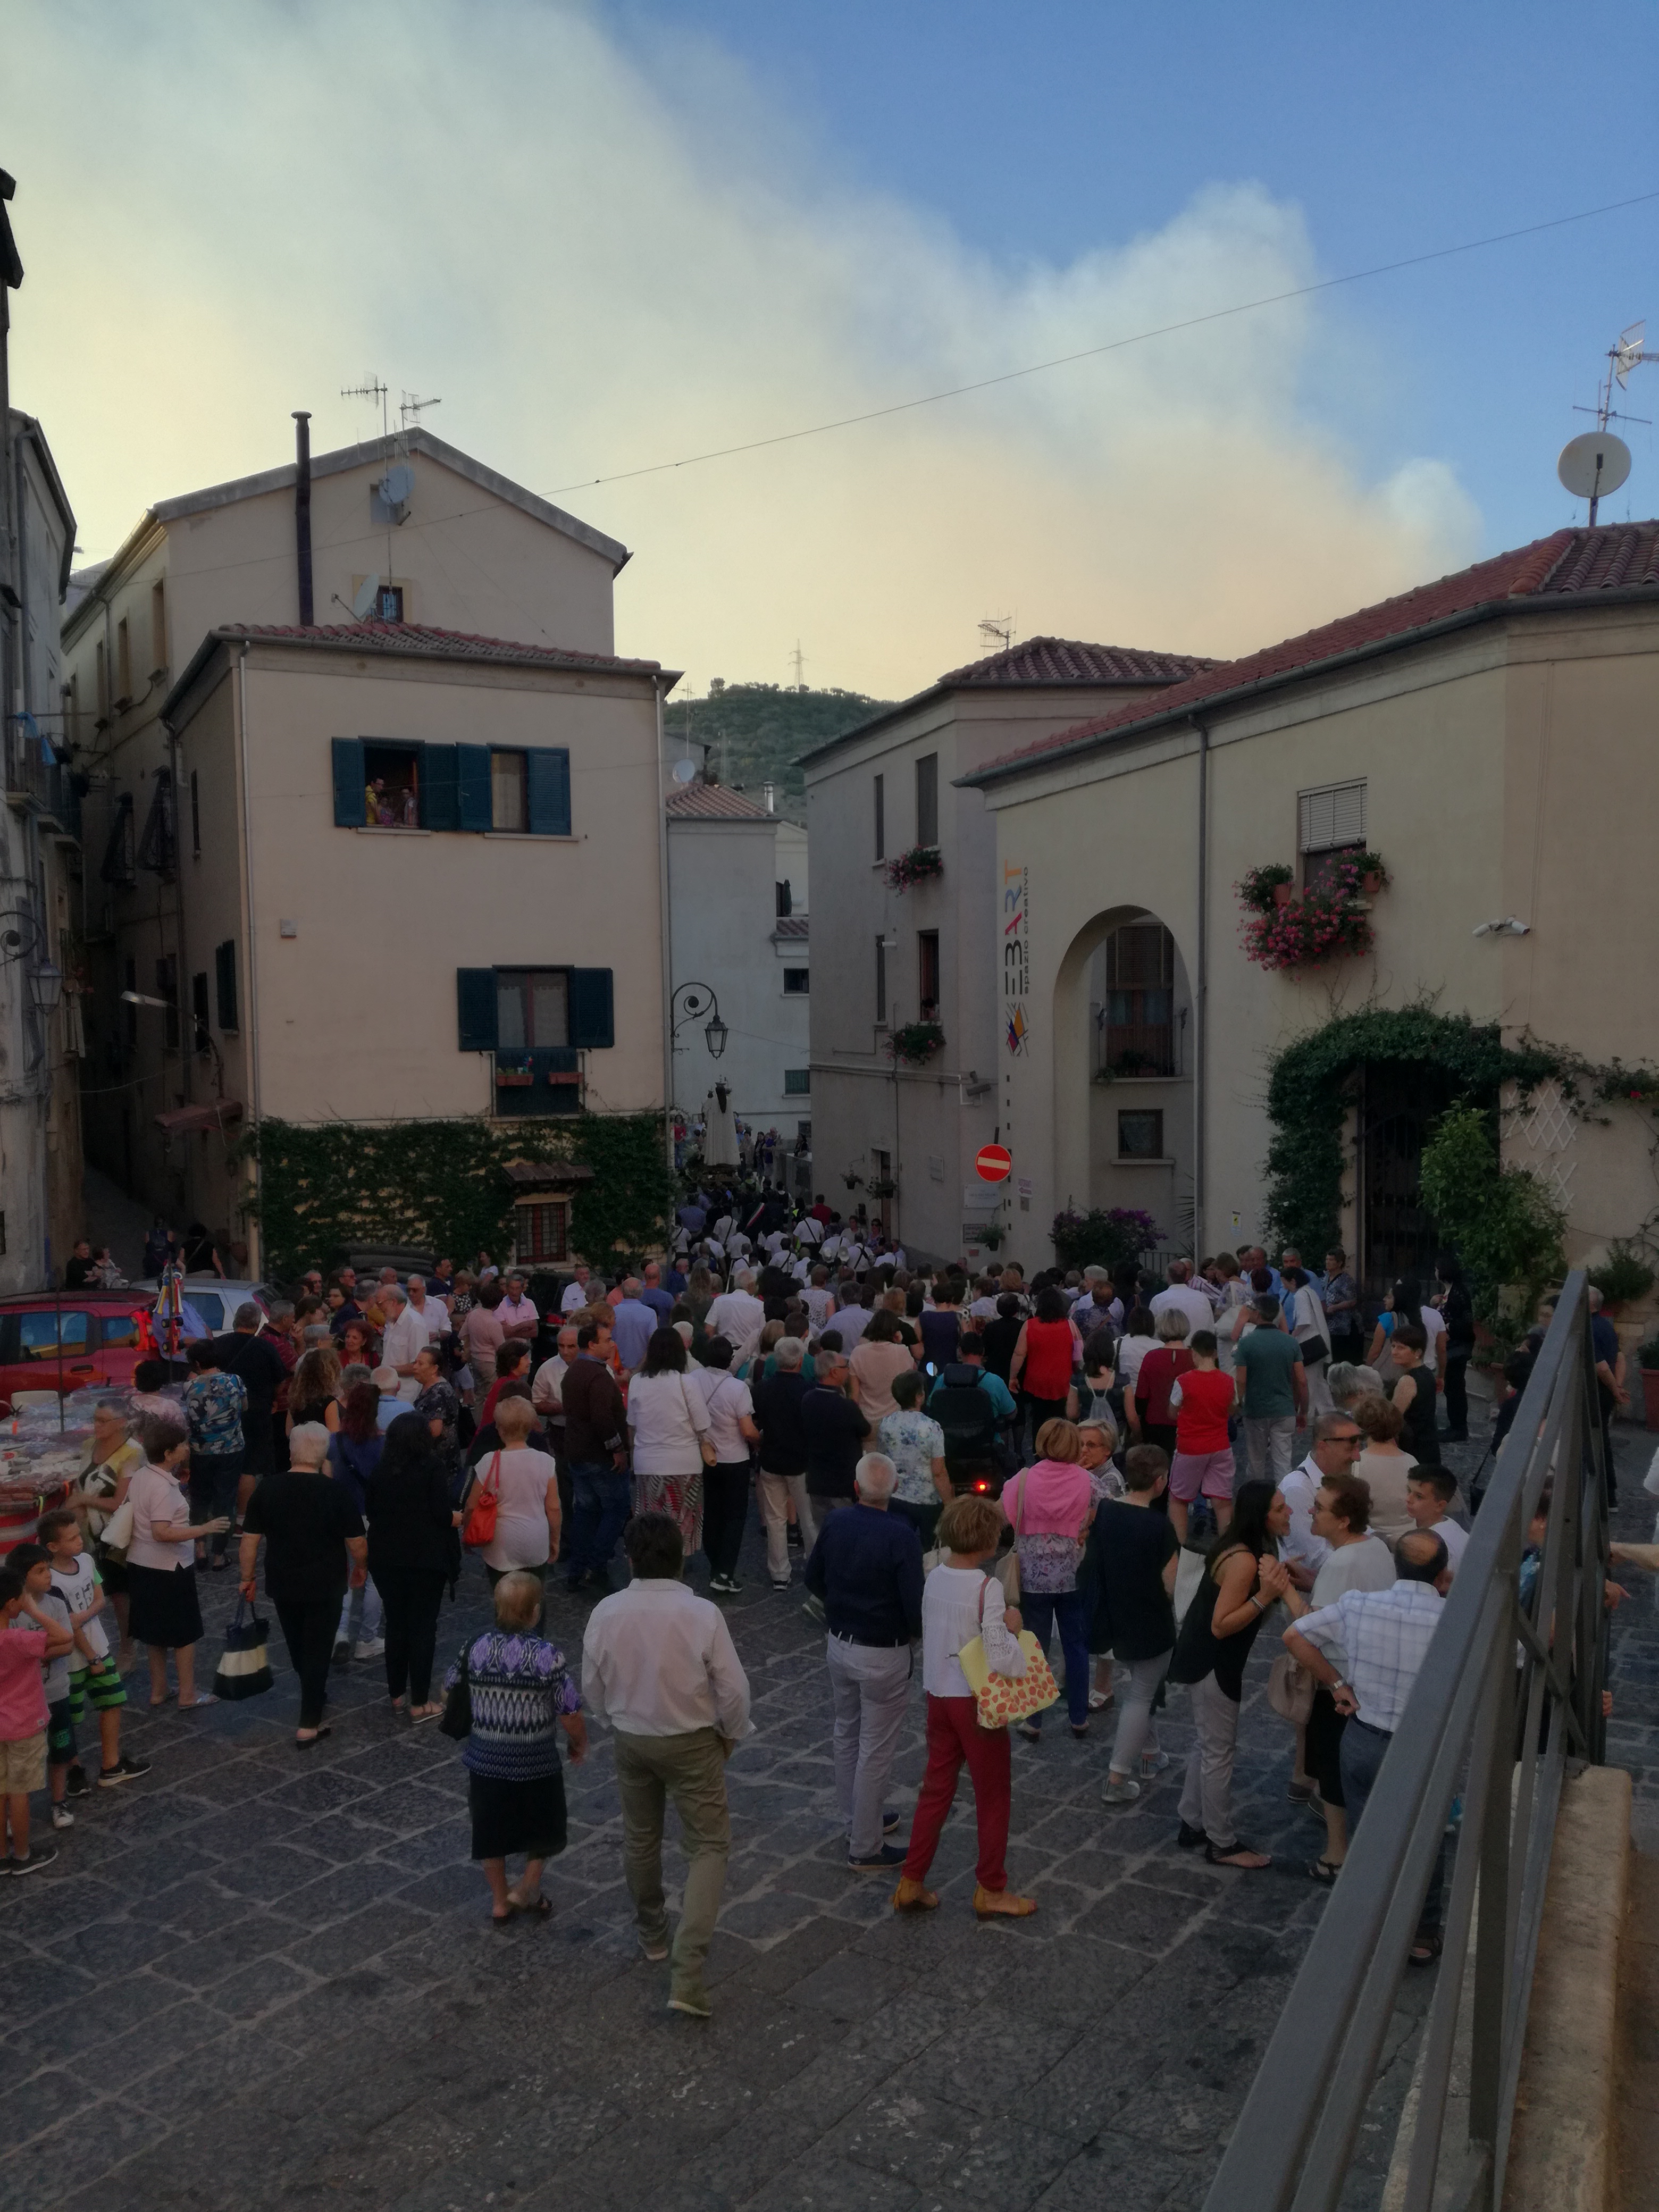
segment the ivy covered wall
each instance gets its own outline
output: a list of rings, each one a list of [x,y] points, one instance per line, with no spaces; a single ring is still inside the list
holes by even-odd
[[[342,1246],[411,1246],[470,1265],[482,1249],[503,1261],[512,1243],[514,1189],[502,1170],[511,1159],[565,1161],[590,1166],[594,1178],[572,1191],[572,1249],[599,1267],[622,1254],[637,1255],[661,1242],[674,1194],[660,1115],[648,1112],[630,1115],[581,1115],[547,1125],[524,1121],[507,1127],[479,1119],[360,1124],[301,1125],[267,1119],[246,1143],[260,1170],[251,1212],[260,1226],[266,1273],[285,1280],[311,1267],[326,1267]]]

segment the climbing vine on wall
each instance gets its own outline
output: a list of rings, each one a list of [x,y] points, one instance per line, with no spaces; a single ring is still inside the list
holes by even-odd
[[[260,1224],[268,1272],[284,1280],[313,1266],[327,1266],[343,1246],[402,1245],[471,1262],[481,1249],[504,1259],[512,1241],[514,1189],[502,1170],[514,1159],[580,1162],[593,1169],[593,1180],[576,1187],[572,1194],[571,1238],[573,1249],[599,1266],[623,1253],[636,1254],[660,1242],[673,1194],[659,1115],[646,1113],[630,1115],[580,1115],[544,1127],[520,1121],[507,1127],[481,1120],[302,1125],[268,1119],[245,1145],[260,1166],[256,1200],[249,1210]]]

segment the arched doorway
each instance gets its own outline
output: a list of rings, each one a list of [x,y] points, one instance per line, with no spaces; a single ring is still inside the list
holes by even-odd
[[[1193,1003],[1186,964],[1174,933],[1155,912],[1127,905],[1104,911],[1079,933],[1062,963],[1055,989],[1055,1066],[1056,1159],[1060,1200],[1082,1208],[1121,1207],[1146,1212],[1158,1223],[1164,1250],[1191,1250],[1194,1208],[1194,1134]]]

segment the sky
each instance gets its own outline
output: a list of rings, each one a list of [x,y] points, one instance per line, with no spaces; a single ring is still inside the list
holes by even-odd
[[[1553,478],[1613,337],[1650,310],[1659,345],[1659,202],[1242,313],[836,431],[650,474],[627,473],[874,410],[1288,291],[1659,189],[1659,10],[1634,5],[1187,5],[1153,10],[1101,0],[356,0],[346,9],[309,0],[9,0],[0,139],[27,278],[13,307],[12,395],[43,420],[76,510],[84,559],[108,554],[152,501],[286,460],[293,407],[309,406],[319,451],[379,428],[369,408],[337,395],[368,374],[441,401],[428,427],[632,547],[617,591],[617,646],[708,679],[788,681],[798,641],[808,682],[902,696],[985,649],[977,623],[1169,650],[1238,653],[1583,516]],[[1650,427],[1632,425],[1633,477],[1602,518],[1659,512],[1659,460]],[[1659,416],[1659,370],[1640,369],[1628,404]]]

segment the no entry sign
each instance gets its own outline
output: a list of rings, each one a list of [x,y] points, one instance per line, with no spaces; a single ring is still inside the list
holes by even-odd
[[[1012,1155],[1008,1149],[1000,1145],[991,1144],[981,1147],[975,1158],[975,1168],[978,1176],[985,1182],[997,1182],[1006,1179],[1012,1170]]]

